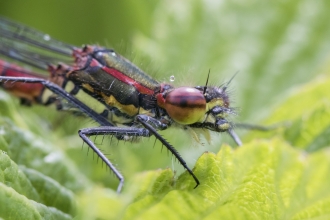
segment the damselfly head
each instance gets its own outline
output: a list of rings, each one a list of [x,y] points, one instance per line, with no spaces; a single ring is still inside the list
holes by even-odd
[[[160,93],[156,97],[158,106],[166,110],[167,113],[172,120],[183,125],[191,125],[194,127],[203,127],[215,131],[222,132],[228,130],[230,127],[230,123],[226,120],[228,114],[232,114],[235,112],[229,107],[230,103],[228,95],[226,91],[226,87],[203,86],[191,87],[182,87],[176,88],[170,87],[166,84],[163,84]]]

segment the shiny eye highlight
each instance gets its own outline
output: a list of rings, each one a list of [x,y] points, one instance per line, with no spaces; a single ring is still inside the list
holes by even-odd
[[[204,96],[201,91],[197,89],[189,87],[179,87],[181,88],[174,89],[166,94],[165,101],[164,103],[159,103],[166,111],[171,118],[176,122],[182,124],[191,124],[202,121],[204,120],[206,109],[206,101]]]

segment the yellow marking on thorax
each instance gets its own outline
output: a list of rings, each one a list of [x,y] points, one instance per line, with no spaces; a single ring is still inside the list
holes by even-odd
[[[150,112],[150,110],[143,109],[141,106],[139,109],[139,114],[147,115],[152,117],[156,116],[154,114]]]
[[[83,83],[82,86],[82,87],[91,92],[94,93],[94,88],[88,84],[87,83]]]
[[[120,111],[124,113],[125,113],[130,116],[134,116],[138,114],[138,108],[137,108],[133,105],[132,104],[128,105],[121,104],[119,101],[117,101],[115,97],[111,95],[109,96],[108,96],[103,93],[101,93],[104,100],[107,105],[115,107]]]

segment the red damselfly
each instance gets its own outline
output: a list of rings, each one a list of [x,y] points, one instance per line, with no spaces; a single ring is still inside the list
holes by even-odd
[[[229,82],[218,87],[205,85],[192,87],[180,87],[176,88],[167,83],[160,83],[145,73],[125,58],[113,50],[97,46],[85,46],[80,48],[57,41],[45,34],[4,18],[0,18],[0,52],[3,58],[0,62],[0,76],[1,86],[21,99],[22,103],[28,105],[35,103],[45,105],[55,103],[58,109],[63,108],[63,104],[58,98],[64,99],[100,125],[100,127],[86,128],[78,131],[80,137],[114,173],[120,182],[117,189],[120,193],[125,178],[110,161],[96,146],[89,137],[97,135],[113,135],[119,140],[130,140],[137,137],[147,137],[154,136],[167,148],[194,179],[197,187],[199,183],[198,179],[174,147],[160,135],[158,131],[166,129],[174,125],[184,128],[205,129],[216,132],[227,132],[237,144],[241,146],[241,141],[233,130],[233,124],[228,120],[229,116],[237,114],[230,105],[230,100],[226,90]],[[76,97],[79,90],[83,91],[100,103],[105,109],[101,112],[97,112]],[[33,71],[28,71],[22,67],[22,63],[50,72],[48,77],[37,74]],[[44,90],[50,90],[54,94],[44,99]],[[68,91],[67,87],[67,82],[72,82],[75,86]]]

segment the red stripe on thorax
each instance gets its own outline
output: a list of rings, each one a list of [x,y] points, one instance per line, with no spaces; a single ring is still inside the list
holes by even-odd
[[[111,75],[122,82],[126,83],[126,84],[134,86],[141,94],[153,95],[155,92],[155,91],[144,86],[135,80],[127,76],[121,72],[116,69],[105,66],[102,66],[97,60],[93,59],[90,64],[90,66],[101,66],[102,70]]]
[[[133,86],[142,94],[152,95],[155,93],[154,90],[148,88],[142,85],[133,79],[125,75],[119,71],[113,68],[110,68],[105,66],[101,68],[108,73],[113,76],[117,79],[125,83]]]

